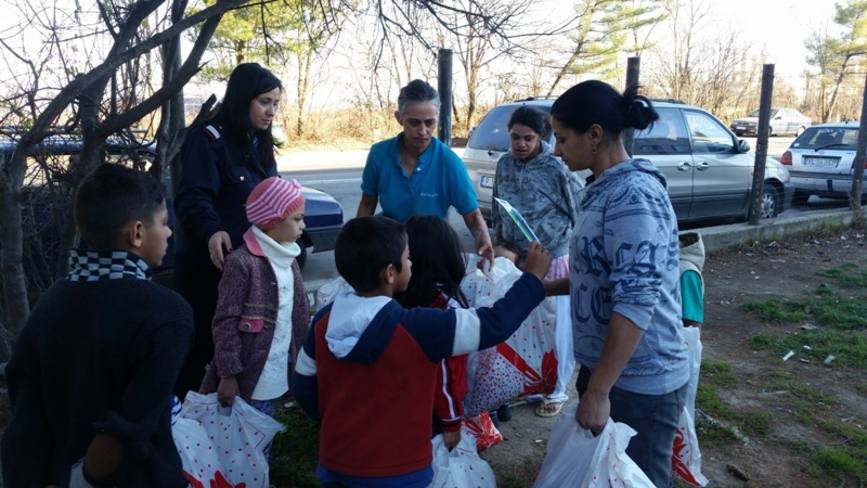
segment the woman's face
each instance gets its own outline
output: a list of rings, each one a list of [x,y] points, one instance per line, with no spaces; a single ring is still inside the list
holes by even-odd
[[[524,160],[532,158],[539,152],[541,136],[529,127],[522,124],[515,123],[509,130],[512,153],[519,159]]]
[[[594,163],[593,142],[591,137],[592,127],[583,133],[581,133],[560,123],[556,118],[552,117],[551,122],[555,137],[556,142],[554,152],[555,155],[559,156],[571,171],[576,171],[591,168]]]
[[[403,127],[403,139],[406,147],[419,151],[426,149],[432,138],[436,127],[439,113],[438,106],[431,102],[417,102],[408,104],[403,114],[395,113],[398,123]]]
[[[276,113],[280,100],[282,94],[280,88],[278,87],[257,96],[250,102],[249,115],[251,127],[257,130],[265,130],[269,128]]]

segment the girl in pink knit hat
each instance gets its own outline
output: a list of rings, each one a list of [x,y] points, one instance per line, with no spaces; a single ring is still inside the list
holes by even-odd
[[[201,389],[203,393],[217,392],[219,402],[224,406],[231,406],[237,395],[261,411],[273,416],[274,401],[289,392],[289,379],[293,372],[296,355],[307,333],[308,321],[308,303],[297,258],[302,250],[296,242],[304,228],[304,200],[299,182],[270,176],[253,189],[245,205],[248,220],[253,224],[243,237],[244,245],[227,256],[219,288],[218,302],[213,322],[214,358],[208,367]]]

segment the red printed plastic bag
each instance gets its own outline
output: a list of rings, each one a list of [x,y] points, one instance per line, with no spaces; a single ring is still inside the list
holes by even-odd
[[[555,298],[549,298],[541,303],[509,339],[493,348],[470,354],[468,365],[468,393],[464,401],[465,413],[471,416],[496,408],[522,395],[543,394],[552,392],[557,382],[557,361],[555,349],[556,317],[557,308]],[[476,269],[474,263],[470,261],[467,274],[461,284],[462,291],[473,307],[490,306],[505,295],[514,283],[523,274],[512,262],[502,258],[497,258],[493,267],[486,274]]]
[[[498,443],[503,441],[502,435],[494,425],[487,410],[481,414],[474,417],[465,417],[463,421],[464,433],[469,433],[476,441],[476,449],[480,452]]]
[[[554,427],[549,438],[546,455],[533,488],[560,488],[564,487],[585,488],[654,488],[653,483],[625,452],[630,439],[637,433],[626,424],[613,422],[610,418],[600,435],[595,437],[588,431],[581,428],[575,420],[577,405],[573,403],[566,407]]]
[[[489,464],[479,457],[473,436],[464,430],[459,444],[449,451],[443,443],[442,435],[437,435],[432,439],[433,461],[432,465],[434,476],[429,488],[496,488],[495,476]]]
[[[172,427],[174,441],[181,458],[185,475],[194,487],[201,486],[207,488],[269,488],[268,461],[263,451],[277,433],[285,429],[281,424],[269,416],[257,410],[238,397],[231,408],[222,408],[217,401],[216,393],[205,395],[189,391],[178,417]]]
[[[678,425],[674,440],[672,460],[672,469],[674,474],[688,484],[702,487],[707,485],[708,481],[701,471],[701,457],[694,422],[689,413],[685,407],[679,419]]]

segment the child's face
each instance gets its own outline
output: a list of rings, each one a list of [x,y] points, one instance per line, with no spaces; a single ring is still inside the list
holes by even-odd
[[[278,242],[285,243],[294,243],[299,239],[305,229],[304,218],[304,211],[303,208],[291,214],[285,219],[274,227],[266,232],[271,238]]]
[[[401,261],[401,271],[396,276],[394,282],[394,291],[398,293],[406,291],[412,275],[411,269],[412,265],[412,261],[410,259],[409,247],[408,243],[402,254]]]
[[[168,225],[168,211],[164,202],[153,216],[151,222],[136,224],[138,235],[136,253],[140,255],[150,266],[155,267],[160,265],[166,253],[169,238],[172,234],[172,230]]]

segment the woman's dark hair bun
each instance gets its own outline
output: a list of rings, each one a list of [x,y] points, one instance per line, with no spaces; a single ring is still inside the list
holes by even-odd
[[[623,104],[624,128],[634,128],[640,130],[644,129],[659,118],[658,114],[653,107],[651,101],[647,98],[638,94],[640,86],[636,84],[630,86],[623,94]]]

